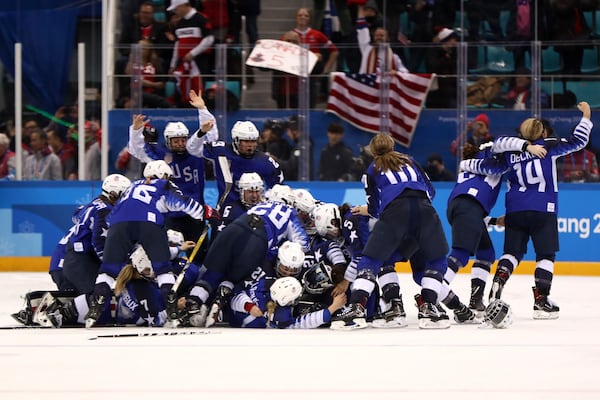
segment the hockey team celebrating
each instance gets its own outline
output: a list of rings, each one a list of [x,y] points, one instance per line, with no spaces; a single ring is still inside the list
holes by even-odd
[[[499,137],[477,147],[468,143],[464,148],[459,177],[448,201],[447,217],[452,229],[451,244],[446,239],[438,213],[431,204],[436,192],[423,168],[409,155],[394,151],[394,140],[387,134],[375,134],[368,146],[374,158],[362,177],[367,200],[364,205],[335,204],[318,201],[307,190],[288,187],[277,161],[257,150],[259,131],[251,121],[236,121],[231,131],[232,143],[219,141],[215,121],[199,94],[190,91],[190,102],[198,111],[200,129],[191,134],[182,122],[169,122],[164,129],[164,146],[147,127],[150,121],[145,115],[134,115],[129,131],[129,152],[146,165],[141,179],[132,182],[120,174],[107,175],[102,184],[102,194],[73,213],[73,225],[58,243],[48,270],[58,290],[27,292],[25,307],[12,316],[23,324],[59,327],[127,326],[210,327],[215,325],[245,328],[329,328],[339,330],[404,327],[407,323],[396,262],[408,262],[420,291],[415,297],[419,329],[447,329],[451,322],[445,310],[452,310],[455,323],[504,328],[512,323],[511,307],[501,299],[502,291],[527,250],[531,238],[535,251],[533,319],[558,319],[559,307],[549,298],[558,243],[556,159],[586,147],[592,127],[590,106],[585,102],[578,103],[583,118],[567,138],[550,135],[550,128],[538,119],[528,118],[520,125],[518,137]],[[453,277],[474,255],[469,302],[463,304],[452,288]],[[505,226],[504,249],[486,297],[484,291],[496,253],[488,233],[490,223]],[[205,159],[212,161],[220,199],[214,208],[204,202]],[[508,183],[505,216],[489,217],[504,178]]]

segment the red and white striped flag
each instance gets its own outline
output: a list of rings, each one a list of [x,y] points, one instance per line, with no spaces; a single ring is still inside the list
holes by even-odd
[[[380,113],[381,109],[379,92],[380,84],[375,74],[355,74],[335,73],[330,90],[326,112],[331,112],[348,122],[361,129],[375,133],[380,133]],[[436,74],[416,74],[396,72],[391,78],[389,86],[389,104],[390,134],[398,143],[406,147],[410,146],[414,130],[418,121],[421,110]]]

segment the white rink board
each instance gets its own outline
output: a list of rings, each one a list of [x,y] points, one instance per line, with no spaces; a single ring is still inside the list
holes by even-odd
[[[561,306],[561,318],[553,321],[535,321],[531,319],[533,299],[531,292],[533,276],[516,275],[510,278],[502,297],[512,305],[515,321],[509,329],[502,330],[453,325],[449,330],[419,330],[412,297],[418,290],[409,275],[401,274],[401,281],[409,324],[407,328],[383,330],[371,328],[359,331],[343,332],[327,330],[249,330],[222,328],[209,329],[208,334],[101,339],[90,341],[91,336],[131,332],[161,332],[159,328],[31,329],[0,330],[0,399],[103,399],[241,399],[300,399],[304,400],[403,399],[475,400],[488,399],[600,399],[600,312],[596,294],[600,285],[600,278],[588,277],[556,276],[551,298]],[[30,290],[53,289],[49,276],[43,273],[0,273],[0,326],[16,325],[9,315],[22,307],[21,295]],[[466,299],[469,288],[469,277],[459,273],[453,286]]]

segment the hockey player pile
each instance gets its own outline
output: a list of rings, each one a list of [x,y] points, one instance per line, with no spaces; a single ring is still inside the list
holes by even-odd
[[[456,324],[476,324],[483,327],[506,328],[512,323],[511,307],[501,299],[503,287],[523,257],[530,237],[533,241],[536,254],[533,319],[558,319],[559,307],[549,299],[555,254],[558,249],[556,159],[586,146],[592,128],[590,106],[584,101],[578,105],[583,117],[567,138],[549,137],[550,128],[532,117],[521,123],[519,137],[502,137],[481,146],[465,145],[458,181],[448,200],[447,216],[452,228],[452,245],[447,244],[438,214],[431,204],[435,191],[423,169],[410,156],[394,151],[394,140],[388,135],[376,134],[368,145],[375,159],[363,175],[366,205],[322,203],[305,190],[285,186],[278,161],[256,150],[259,132],[251,121],[238,121],[231,130],[232,143],[219,142],[216,126],[200,95],[190,92],[191,104],[198,108],[200,129],[191,135],[183,123],[169,123],[164,130],[166,149],[146,129],[147,117],[135,114],[130,131],[129,152],[146,164],[142,179],[133,182],[119,174],[106,176],[100,196],[74,212],[72,229],[60,240],[49,269],[58,290],[26,293],[26,307],[13,316],[24,325],[61,327],[126,326],[210,327],[216,325],[250,328],[308,328],[329,327],[336,330],[407,327],[400,279],[393,266],[399,261],[410,261],[414,280],[422,289],[415,297],[419,329],[450,328],[449,308]],[[505,245],[487,296],[483,293],[496,255],[486,227],[493,222],[505,226]],[[469,304],[463,304],[451,288],[452,280],[474,255]],[[204,160],[212,160],[220,198],[215,208],[204,203]],[[506,215],[496,219],[488,216],[498,196],[503,175],[507,178]]]

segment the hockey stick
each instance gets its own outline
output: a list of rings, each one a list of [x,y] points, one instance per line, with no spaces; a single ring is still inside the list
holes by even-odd
[[[187,335],[203,335],[211,333],[218,333],[218,331],[203,330],[201,331],[171,331],[151,332],[129,333],[116,334],[102,335],[98,335],[90,338],[87,340],[94,340],[104,338],[113,338],[136,337],[164,336]]]
[[[64,325],[59,328],[55,328],[51,326],[33,325],[26,325],[4,326],[0,326],[0,330],[13,330],[36,329],[76,329],[85,328],[85,324],[74,324],[72,325]],[[94,328],[114,328],[119,327],[117,328],[131,327],[133,328],[137,326],[132,324],[128,325],[116,324],[105,324],[101,325],[95,325]]]
[[[230,168],[229,163],[226,157],[221,155],[222,156],[218,156],[218,160],[219,164],[223,177],[225,185],[225,189],[223,193],[216,206],[217,211],[221,211],[220,210],[225,200],[228,196],[233,186],[233,180]]]
[[[182,270],[177,277],[175,281],[171,290],[171,293],[176,293],[184,278],[184,276],[189,267],[192,263],[197,253],[205,239],[208,233],[208,227],[210,226],[206,225],[201,234],[191,254]]]

